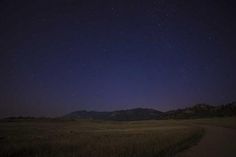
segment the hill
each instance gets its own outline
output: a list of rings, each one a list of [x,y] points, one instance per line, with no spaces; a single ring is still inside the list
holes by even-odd
[[[164,118],[169,119],[169,118],[176,119],[196,118],[202,118],[213,117],[232,116],[236,115],[236,102],[231,102],[233,103],[226,104],[224,105],[214,106],[206,104],[198,104],[191,107],[189,107],[182,109],[173,110],[166,112]]]
[[[70,113],[64,116],[66,118],[71,118],[88,119],[107,120],[125,121],[140,120],[159,119],[162,117],[164,113],[153,109],[139,108],[134,108],[136,109],[122,110],[109,112],[105,112],[87,111],[78,111]]]
[[[179,119],[200,118],[214,117],[231,116],[236,116],[236,102],[232,102],[227,104],[218,106],[214,106],[206,104],[198,104],[191,107],[184,108],[182,109],[178,109],[165,112],[162,112],[154,109],[140,108],[131,109],[107,112],[87,111],[76,111],[68,114],[64,116],[64,118],[81,119],[87,119],[104,120],[125,121],[145,120],[158,119]]]

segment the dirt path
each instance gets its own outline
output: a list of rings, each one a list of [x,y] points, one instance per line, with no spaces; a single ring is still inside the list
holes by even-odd
[[[232,129],[220,127],[210,126],[202,126],[206,129],[206,133],[203,137],[198,144],[187,150],[176,156],[178,157],[236,157],[236,129]]]

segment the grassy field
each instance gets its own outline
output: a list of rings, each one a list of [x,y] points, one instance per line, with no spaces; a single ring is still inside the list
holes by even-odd
[[[189,147],[198,141],[204,133],[204,129],[194,124],[215,125],[219,125],[235,128],[235,118],[221,118],[219,119],[184,120],[168,120],[121,122],[98,121],[80,120],[71,121],[59,120],[36,120],[21,120],[8,122],[4,121],[0,122],[0,157],[63,157],[123,157],[157,157],[172,156],[178,152]]]
[[[224,118],[215,118],[199,119],[191,120],[187,120],[184,122],[189,122],[190,124],[205,125],[215,126],[229,128],[236,129],[236,117],[226,117]]]

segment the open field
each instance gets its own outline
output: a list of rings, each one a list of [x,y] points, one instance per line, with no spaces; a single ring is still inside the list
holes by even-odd
[[[52,157],[56,156],[83,157],[140,157],[173,156],[177,153],[197,143],[204,133],[204,128],[200,125],[211,125],[211,119],[191,120],[167,120],[123,122],[96,121],[82,120],[68,121],[70,120],[36,120],[19,120],[8,122],[4,121],[0,122],[0,157]],[[212,118],[212,125],[220,125],[225,126],[224,120],[228,122],[226,126],[234,128],[235,118],[223,118],[216,120]]]
[[[187,122],[189,121],[190,125],[192,122],[192,124],[203,125],[214,126],[228,128],[236,129],[236,118],[234,117],[227,117],[223,118],[210,118],[202,119],[188,120],[184,121]]]

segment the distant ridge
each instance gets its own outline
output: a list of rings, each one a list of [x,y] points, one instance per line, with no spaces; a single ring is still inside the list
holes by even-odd
[[[166,119],[180,119],[201,118],[213,117],[232,116],[236,116],[236,102],[232,102],[224,105],[214,106],[206,104],[198,104],[191,107],[190,107],[163,112],[154,109],[142,108],[137,108],[125,110],[121,110],[108,112],[86,111],[76,111],[63,116],[63,118],[80,119],[85,119],[104,120],[125,121],[145,120]]]
[[[163,112],[152,109],[142,108],[133,108],[135,109],[121,110],[109,112],[105,112],[87,111],[76,111],[68,114],[64,116],[64,118],[68,118],[83,119],[89,119],[106,120],[110,120],[125,121],[140,120],[157,119],[161,118],[162,115],[163,117]]]
[[[213,117],[232,116],[236,116],[236,102],[232,102],[224,105],[214,106],[206,104],[198,104],[191,107],[189,107],[182,109],[172,110],[165,113],[165,118],[179,119],[194,118],[202,118]]]

